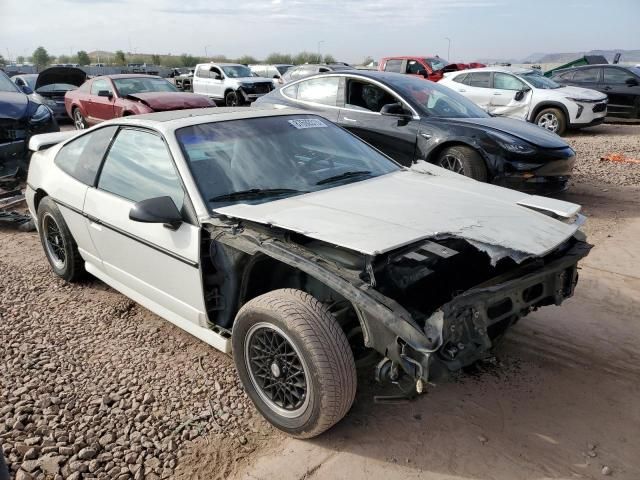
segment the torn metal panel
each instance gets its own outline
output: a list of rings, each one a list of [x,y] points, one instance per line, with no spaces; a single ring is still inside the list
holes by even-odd
[[[578,225],[564,223],[517,203],[530,201],[542,205],[544,201],[521,193],[462,178],[458,175],[426,175],[406,170],[316,192],[259,204],[237,204],[219,208],[216,212],[227,216],[279,227],[319,240],[373,256],[425,239],[445,235],[504,248],[535,256],[542,256],[573,235]],[[565,212],[575,207],[565,202],[559,202],[556,206],[550,198],[543,208]]]

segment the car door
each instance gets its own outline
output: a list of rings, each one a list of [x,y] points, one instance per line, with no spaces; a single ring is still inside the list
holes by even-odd
[[[640,79],[627,70],[619,67],[610,66],[612,67],[603,67],[603,74],[601,86],[599,90],[607,94],[608,98],[608,113],[612,116],[631,118],[637,117],[639,113],[640,103]]]
[[[121,127],[104,159],[96,187],[87,190],[84,212],[88,219],[90,236],[102,261],[103,270],[95,274],[134,299],[153,306],[154,312],[170,313],[204,326],[205,311],[199,267],[199,243],[200,229],[195,220],[189,220],[190,201],[177,172],[170,152],[164,140],[158,133],[145,129]],[[170,196],[186,220],[176,228],[156,223],[142,223],[130,220],[129,213],[136,202],[162,196]]]
[[[85,133],[64,144],[55,156],[54,163],[57,169],[52,171],[56,178],[48,184],[48,193],[58,206],[84,260],[100,267],[101,261],[89,234],[87,220],[82,212],[87,191],[94,185],[103,157],[117,129],[117,126],[105,126]]]
[[[527,119],[533,93],[532,89],[522,81],[515,76],[511,74],[500,72],[494,72],[492,94],[489,103],[488,112],[493,115],[503,116],[525,120]]]
[[[581,87],[602,91],[603,93],[607,93],[602,90],[601,77],[602,67],[589,67],[587,68],[582,68],[576,69],[571,80],[568,84]]]
[[[345,77],[344,107],[340,109],[338,124],[352,132],[364,140],[382,151],[398,162],[408,167],[414,162],[418,127],[417,123],[409,117],[401,115],[399,110],[394,114],[384,114],[380,112],[385,105],[399,104],[401,109],[404,103],[399,97],[387,89],[378,84],[359,78]]]
[[[492,94],[491,85],[491,72],[471,72],[465,77],[462,85],[456,90],[471,100],[485,110],[488,110]]]
[[[430,68],[423,64],[421,60],[416,58],[406,59],[405,73],[409,75],[417,76],[420,78],[425,78],[425,74],[429,74],[432,73]]]
[[[210,73],[208,65],[199,65],[196,70],[192,82],[192,89],[193,93],[209,96],[209,81]]]
[[[225,76],[222,70],[218,67],[211,67],[210,71],[209,86],[209,93],[211,97],[218,99],[224,99],[225,83]]]
[[[94,79],[91,86],[90,97],[88,102],[87,121],[92,124],[114,118],[114,106],[115,100],[113,87],[110,81],[104,78],[102,79]]]

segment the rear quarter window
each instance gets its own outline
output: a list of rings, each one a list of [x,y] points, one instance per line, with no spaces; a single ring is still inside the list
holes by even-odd
[[[55,157],[54,163],[63,171],[77,180],[87,185],[93,186],[104,155],[111,141],[117,130],[117,126],[108,126],[88,133],[64,145]]]

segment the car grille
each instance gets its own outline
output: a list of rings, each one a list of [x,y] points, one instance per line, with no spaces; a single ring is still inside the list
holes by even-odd
[[[253,93],[260,94],[265,94],[270,92],[271,90],[271,84],[269,83],[257,83],[259,84],[254,84],[254,88]]]
[[[27,133],[26,126],[21,122],[13,120],[0,120],[0,143],[13,142],[11,141],[21,140],[25,138]]]
[[[593,112],[596,113],[605,111],[607,106],[606,102],[601,102],[603,103],[596,104],[593,108]]]

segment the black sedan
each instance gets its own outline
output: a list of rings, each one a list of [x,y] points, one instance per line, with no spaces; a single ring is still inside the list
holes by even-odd
[[[256,100],[255,106],[278,105],[293,106],[318,113],[351,131],[405,166],[424,160],[478,180],[537,193],[554,193],[565,189],[575,161],[575,152],[560,137],[537,126],[514,119],[492,117],[466,98],[448,88],[429,81],[395,73],[351,70],[317,75],[294,82]]]
[[[578,86],[600,91],[608,96],[607,116],[611,117],[628,118],[636,119],[640,118],[640,68],[631,66],[602,64],[604,65],[590,65],[559,70],[553,73],[552,79],[562,85]]]
[[[12,168],[27,157],[28,140],[31,135],[40,133],[57,132],[59,128],[51,109],[44,105],[33,100],[8,78],[4,72],[0,71],[0,172],[5,167]]]

